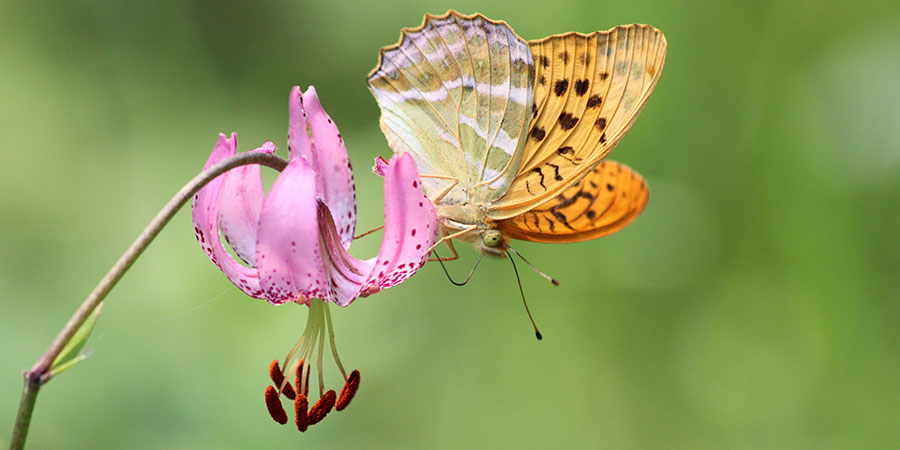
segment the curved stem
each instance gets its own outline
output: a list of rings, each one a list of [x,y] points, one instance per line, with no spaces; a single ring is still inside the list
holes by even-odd
[[[279,171],[286,167],[287,161],[275,155],[248,151],[222,161],[200,173],[182,188],[159,212],[100,281],[60,332],[43,355],[30,370],[24,374],[25,384],[9,449],[23,449],[38,389],[49,380],[48,373],[51,366],[66,345],[95,309],[180,208],[204,186],[218,176],[229,170],[243,165],[256,164],[267,166]]]
[[[10,449],[19,449],[23,448],[27,435],[36,398],[41,385],[39,380],[31,381],[26,373],[26,379],[12,436],[10,445]]]

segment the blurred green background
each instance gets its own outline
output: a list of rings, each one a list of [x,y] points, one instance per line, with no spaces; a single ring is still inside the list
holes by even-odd
[[[419,25],[423,14],[456,9],[505,20],[526,40],[572,30],[587,32],[633,22],[651,23],[664,31],[670,44],[665,71],[646,109],[612,157],[635,168],[647,178],[652,194],[648,210],[626,231],[597,241],[565,245],[517,244],[524,254],[563,283],[555,288],[527,271],[523,282],[545,340],[534,341],[508,263],[488,260],[466,288],[451,287],[437,265],[429,264],[408,283],[333,312],[343,362],[362,371],[362,388],[348,411],[330,417],[304,435],[270,421],[263,402],[267,364],[290,348],[305,324],[305,309],[247,299],[208,261],[194,239],[188,212],[181,212],[110,296],[91,343],[95,355],[41,390],[29,440],[31,448],[242,448],[288,446],[396,448],[446,447],[599,448],[896,448],[900,445],[900,78],[900,2],[837,2],[596,2],[557,0],[539,5],[514,1],[263,2],[3,2],[0,6],[0,380],[0,440],[7,442],[21,391],[21,372],[36,360],[87,293],[166,200],[203,166],[219,132],[238,131],[243,151],[270,139],[286,150],[287,96],[292,85],[314,85],[345,138],[356,170],[361,231],[381,224],[381,180],[369,172],[373,156],[390,154],[378,127],[378,109],[364,82],[380,47],[396,42],[401,28]],[[472,266],[475,252],[467,248],[452,269],[459,277]],[[379,238],[368,238],[353,247],[359,257],[375,255]]]

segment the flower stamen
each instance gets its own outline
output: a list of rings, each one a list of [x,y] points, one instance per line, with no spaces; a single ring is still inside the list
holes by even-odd
[[[330,312],[330,309],[326,308],[325,310],[325,314],[327,326],[329,330],[329,335],[330,345],[334,359],[342,375],[346,381],[348,378],[347,374],[342,364],[338,354],[335,342],[335,336],[334,329]]]
[[[277,389],[286,397],[291,400],[295,400],[295,391],[290,383],[285,383],[285,378],[283,373],[279,366],[279,362],[276,358],[270,365],[269,371],[270,377]]]
[[[295,412],[295,422],[297,427],[300,432],[305,432],[309,426],[308,405],[308,401],[307,396],[302,394],[296,397],[294,406]]]
[[[301,394],[308,397],[308,385],[303,384],[302,379],[304,374],[304,370],[308,369],[308,364],[305,363],[305,359],[301,358],[295,372],[295,383],[298,390],[305,386],[305,390],[303,388]]]
[[[273,420],[282,425],[286,424],[288,419],[286,412],[281,403],[278,393],[274,387],[270,385],[268,385],[265,392],[265,399],[268,411]]]
[[[320,402],[325,394],[324,387],[325,389],[323,371],[323,366],[322,362],[324,350],[325,330],[324,327],[320,329],[319,338],[318,356],[317,361],[318,376],[320,396]],[[327,306],[325,309],[327,310]]]
[[[335,407],[336,411],[341,411],[347,407],[354,396],[359,386],[360,380],[360,372],[357,370],[353,370],[343,387],[337,400]]]
[[[266,403],[270,414],[277,423],[284,424],[287,420],[287,415],[279,397],[279,393],[294,401],[295,422],[299,431],[304,432],[312,425],[321,421],[334,409],[341,411],[347,407],[358,389],[360,380],[359,370],[353,370],[348,376],[338,356],[331,317],[327,303],[312,298],[308,302],[309,312],[306,327],[301,337],[289,352],[282,366],[277,359],[271,362],[269,369],[269,375],[275,385],[266,388]],[[325,349],[326,335],[335,361],[345,381],[338,397],[334,390],[326,390],[323,361]],[[316,369],[319,387],[319,399],[310,408],[309,390],[311,382],[311,359],[315,355]],[[293,385],[286,379],[285,374],[293,374],[294,381]]]
[[[336,395],[334,390],[329,390],[323,395],[309,411],[309,425],[315,424],[321,421],[331,410],[334,407]]]

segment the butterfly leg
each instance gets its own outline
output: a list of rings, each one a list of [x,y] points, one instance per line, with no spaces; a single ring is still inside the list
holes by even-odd
[[[459,258],[459,256],[455,248],[452,240],[447,240],[446,243],[448,247],[452,254],[452,257],[451,257],[444,259],[445,261],[454,260]]]
[[[380,226],[368,231],[361,234],[353,237],[354,240],[356,240],[371,234],[384,228],[384,225]]]
[[[471,225],[455,233],[448,235],[444,236],[428,249],[426,253],[429,253],[440,244],[445,241],[449,241],[453,239],[468,233],[477,229],[477,225]]]
[[[459,258],[459,256],[453,244],[453,240],[447,240],[446,243],[452,254],[452,257],[443,257],[429,258],[428,262],[439,261],[450,261],[455,260]],[[446,231],[444,233],[446,236]]]

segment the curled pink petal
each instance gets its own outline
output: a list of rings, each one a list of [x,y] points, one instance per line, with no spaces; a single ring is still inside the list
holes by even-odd
[[[365,296],[396,285],[413,275],[427,260],[430,247],[435,243],[438,230],[437,217],[434,208],[423,192],[415,162],[408,153],[393,157],[385,174],[384,201],[385,218],[382,244],[374,268],[362,290],[361,295]]]
[[[319,179],[319,185],[322,189],[321,194],[333,217],[344,248],[349,248],[355,230],[356,218],[356,197],[351,166],[344,142],[336,125],[322,107],[314,87],[310,86],[302,96],[302,103],[312,135],[313,157],[310,161]]]
[[[223,175],[224,179],[220,194],[219,207],[219,226],[226,240],[242,260],[252,267],[256,265],[256,244],[259,216],[265,194],[263,188],[260,175],[260,166],[255,164],[242,166],[231,170]],[[272,154],[277,150],[272,142],[266,142],[263,146],[253,151]]]
[[[364,260],[357,260],[348,253],[342,244],[332,216],[327,206],[320,200],[319,205],[319,219],[326,259],[326,266],[332,286],[332,300],[339,305],[346,306],[359,296],[361,290],[368,276],[373,270],[375,263],[375,258]]]
[[[375,174],[384,177],[386,173],[390,163],[381,156],[376,157],[372,170]]]
[[[289,97],[289,126],[288,137],[289,159],[292,160],[297,157],[305,157],[312,165],[313,157],[312,142],[309,135],[307,119],[303,104],[302,92],[299,86],[292,87]]]
[[[242,265],[235,261],[222,246],[219,236],[219,206],[222,189],[225,177],[220,176],[209,183],[195,195],[192,205],[192,216],[195,234],[206,254],[226,275],[234,284],[247,294],[256,298],[263,298],[256,270]],[[221,134],[204,168],[208,168],[222,160],[234,156],[236,147],[236,135],[232,134],[230,139]]]
[[[423,193],[414,161],[408,154],[396,158],[396,164],[391,164],[385,178],[385,224],[382,244],[378,257],[361,261],[350,256],[340,243],[333,221],[327,207],[320,202],[319,209],[319,221],[326,258],[325,262],[331,282],[332,294],[331,300],[341,306],[347,306],[359,296],[365,296],[398,284],[416,272],[427,261],[429,247],[434,244],[437,233],[437,218],[433,207]]]
[[[303,303],[309,298],[320,298],[326,301],[331,299],[330,283],[323,262],[317,208],[317,192],[314,171],[305,158],[292,158],[288,165],[277,178],[264,202],[260,215],[256,258],[261,288],[268,302],[276,304],[292,301]]]

